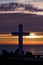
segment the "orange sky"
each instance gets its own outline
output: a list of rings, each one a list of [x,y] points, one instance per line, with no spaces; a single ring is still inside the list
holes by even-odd
[[[23,44],[27,44],[31,45],[36,44],[43,44],[43,35],[40,35],[30,34],[30,36],[23,36]],[[18,44],[19,40],[18,42],[18,36],[13,36],[10,34],[0,34],[0,44]]]

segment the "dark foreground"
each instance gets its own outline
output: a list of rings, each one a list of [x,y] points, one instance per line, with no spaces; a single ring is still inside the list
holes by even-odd
[[[23,65],[36,64],[43,64],[43,59],[39,59],[31,58],[25,58],[21,57],[23,58],[17,57],[19,58],[15,57],[8,57],[6,58],[0,58],[0,65]]]
[[[43,64],[43,54],[42,57],[39,55],[32,55],[32,53],[30,52],[26,52],[28,53],[24,54],[21,56],[18,55],[18,49],[14,52],[10,52],[10,53],[5,50],[4,49],[1,55],[0,53],[0,65],[27,65],[31,64],[29,65],[33,64],[31,65],[38,64]]]

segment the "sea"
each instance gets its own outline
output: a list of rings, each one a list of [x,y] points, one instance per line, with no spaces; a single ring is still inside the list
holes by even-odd
[[[23,45],[24,54],[26,54],[26,52],[32,52],[32,54],[37,55],[43,55],[43,45]],[[18,45],[0,45],[0,54],[1,54],[3,49],[4,49],[8,52],[12,52],[11,51],[15,52],[18,47]]]

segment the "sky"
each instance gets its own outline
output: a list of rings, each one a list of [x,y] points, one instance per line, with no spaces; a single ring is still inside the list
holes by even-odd
[[[0,2],[14,2],[21,3],[30,4],[34,4],[32,5],[39,8],[43,8],[43,0],[0,0]]]
[[[33,15],[29,14],[31,15],[26,14],[28,15],[24,14],[0,14],[0,33],[4,33],[8,32],[6,33],[14,32],[18,31],[18,26],[19,24],[23,24],[23,31],[27,31],[30,32],[32,31],[35,32],[33,31],[38,32],[43,32],[43,15],[41,16],[37,15]]]
[[[38,16],[38,15],[14,15],[14,14],[13,15],[9,15],[7,14],[7,15],[6,14],[4,15],[4,14],[1,15],[0,13],[0,33],[11,33],[12,32],[18,31],[18,24],[23,24],[23,31],[28,31],[28,32],[31,32],[31,31],[34,32],[35,31],[35,32],[43,32],[43,16]],[[3,3],[3,2],[18,2],[18,3],[33,4],[33,6],[38,8],[43,9],[43,0],[0,0],[0,4],[2,2]],[[0,43],[2,43],[3,44],[3,41],[4,43],[8,43],[8,44],[13,43],[14,44],[14,42],[17,42],[17,38],[16,39],[14,39],[14,37],[11,36],[9,37],[9,36],[7,36],[6,37],[5,36],[4,37],[0,35]],[[30,39],[30,41],[28,41],[29,40],[29,38],[28,39],[23,39],[26,40],[25,43],[29,44],[28,43],[32,43],[30,41],[32,41],[33,42],[34,41],[35,44],[37,44],[37,41],[34,41],[33,37],[32,39]],[[43,38],[41,39],[41,41],[38,42],[38,44],[43,43]],[[37,40],[39,40],[38,38]],[[40,13],[40,12],[39,12]],[[35,39],[36,40],[36,39]],[[15,40],[16,40],[16,41]]]
[[[11,34],[13,32],[18,32],[19,30],[18,31],[18,26],[19,24],[23,24],[23,31],[28,32],[28,33],[31,32],[41,32],[39,33],[43,32],[43,14],[42,16],[36,15],[29,14],[31,15],[27,14],[0,14],[0,44],[15,44],[16,43],[17,44],[18,43],[18,39],[17,38],[12,36],[13,35],[4,35],[1,33],[7,33]],[[38,39],[30,38],[28,38],[28,37],[24,39],[24,43],[27,44],[41,44],[39,43],[43,44],[43,37],[39,39],[38,37]],[[42,33],[42,35],[43,35],[43,34]],[[33,35],[33,37],[34,37],[34,36]]]
[[[43,35],[36,35],[36,32],[31,32],[33,33],[29,33],[31,34],[27,36],[23,36],[23,44],[26,45],[39,45],[43,44]],[[1,44],[10,45],[15,45],[19,43],[18,39],[20,38],[17,36],[13,36],[10,34],[0,34],[0,44],[3,45]]]

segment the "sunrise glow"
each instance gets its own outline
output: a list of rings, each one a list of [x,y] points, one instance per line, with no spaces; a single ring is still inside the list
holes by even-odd
[[[38,33],[30,32],[29,36],[23,36],[23,44],[27,45],[31,45],[36,44],[34,45],[38,44],[41,45],[39,44],[43,44],[43,33],[41,36],[41,33]],[[19,43],[18,38],[18,36],[13,36],[10,34],[0,34],[0,44],[8,44],[12,45],[17,44]]]
[[[34,33],[30,33],[28,37],[27,35],[26,38],[41,38],[41,36],[39,36]]]

